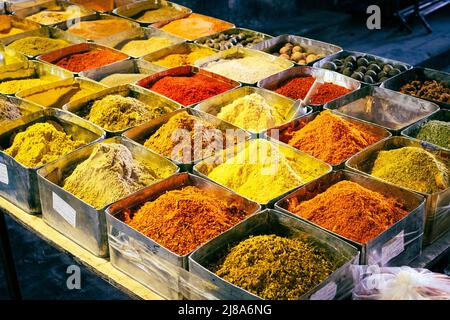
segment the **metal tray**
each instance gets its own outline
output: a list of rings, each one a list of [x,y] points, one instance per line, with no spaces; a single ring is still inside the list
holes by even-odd
[[[135,0],[108,0],[111,5],[111,9],[105,10],[100,10],[98,7],[96,10],[95,5],[93,6],[95,7],[91,7],[91,10],[95,10],[97,12],[111,12],[116,8],[135,2],[137,1]],[[71,0],[71,2],[87,7],[96,3],[102,3],[104,4],[106,0]]]
[[[255,93],[263,96],[270,105],[279,105],[287,115],[285,123],[299,116],[306,115],[313,111],[310,107],[301,106],[293,100],[268,90],[248,86],[244,86],[205,100],[196,106],[195,109],[208,113],[216,117],[223,107],[231,103],[237,99]],[[255,132],[241,128],[247,131],[255,137],[266,130]]]
[[[40,106],[36,104],[17,97],[8,96],[0,95],[0,101],[5,101],[13,104],[16,105],[20,112],[21,116],[21,117],[29,115],[29,114],[43,110],[44,109]],[[5,121],[0,121],[0,124],[8,123],[11,121],[9,120],[3,120]]]
[[[188,8],[169,1],[162,0],[153,2],[149,1],[144,1],[131,3],[117,8],[113,10],[113,13],[120,17],[124,18],[129,19],[143,26],[162,25],[166,24],[174,20],[180,19],[185,17],[191,14],[192,10]],[[179,11],[178,15],[171,18],[163,19],[151,22],[145,22],[137,20],[136,16],[149,10],[153,10],[162,8],[165,7],[171,7]]]
[[[25,100],[31,102],[38,104],[39,103],[33,101],[29,99],[29,96],[47,91],[58,87],[65,86],[75,83],[79,84],[81,89],[90,89],[94,91],[100,91],[105,89],[109,87],[102,84],[86,78],[76,77],[78,78],[72,78],[55,82],[41,86],[36,87],[20,91],[16,95],[16,96]],[[61,109],[64,103],[63,101],[59,103],[51,106],[51,107]]]
[[[136,83],[138,86],[142,87],[146,90],[153,91],[147,87],[151,87],[154,83],[163,78],[167,76],[187,76],[195,74],[200,74],[213,79],[219,81],[228,85],[233,89],[241,86],[239,82],[232,80],[222,76],[196,67],[188,66],[181,66],[159,72],[143,79],[142,79]],[[192,107],[201,102],[200,101],[193,104],[184,107],[187,108]]]
[[[441,148],[446,151],[450,153],[450,148],[447,148],[435,145],[431,143],[417,138],[417,134],[418,134],[421,127],[428,122],[432,120],[437,120],[446,122],[450,122],[450,110],[442,109],[432,114],[418,122],[405,129],[401,133],[401,135],[407,137],[414,139],[421,142],[421,144],[428,144],[432,147]]]
[[[244,147],[243,143],[247,144],[255,140],[242,142],[236,146],[229,147],[219,154],[204,160],[196,164],[193,169],[194,174],[198,175],[205,178],[213,181],[218,184],[223,186],[223,187],[235,192],[235,191],[209,178],[208,176],[211,171],[219,165],[222,164],[224,159],[231,159],[236,155],[236,151],[240,150]],[[290,156],[294,156],[299,159],[307,159],[318,166],[323,172],[313,179],[314,180],[332,171],[332,167],[321,160],[315,158],[308,154],[274,140],[269,141],[279,147],[280,152],[284,154],[289,153]],[[300,184],[272,199],[265,203],[258,203],[264,208],[272,208],[276,202],[301,186]],[[265,185],[261,185],[261,192],[264,192],[264,188],[270,188],[270,186]],[[259,140],[265,140],[264,138]]]
[[[306,64],[312,66],[313,63],[320,60],[325,57],[342,51],[343,49],[341,47],[328,43],[320,41],[299,36],[289,35],[282,35],[260,43],[253,47],[253,49],[259,50],[269,54],[273,54],[275,50],[276,51],[283,47],[284,44],[289,43],[295,44],[307,49],[307,51],[316,54],[323,54],[324,57],[315,60],[311,62]],[[301,65],[293,61],[297,65]]]
[[[105,78],[110,75],[123,73],[124,74],[141,74],[139,73],[151,75],[163,70],[167,70],[163,67],[159,67],[150,63],[146,61],[142,60],[129,59],[111,64],[98,68],[93,69],[81,72],[78,74],[82,77],[86,77],[95,81],[100,82]],[[123,83],[118,83],[115,85],[123,85]]]
[[[40,24],[20,18],[15,15],[9,15],[10,18],[11,16],[11,22],[12,26],[20,29],[24,32],[36,29],[38,29],[42,26]],[[5,36],[0,36],[0,41],[5,41],[11,37],[13,37],[17,35],[18,34],[13,34],[15,35]],[[18,33],[19,34],[23,32]]]
[[[351,266],[358,263],[359,253],[356,248],[335,236],[307,223],[275,210],[265,210],[252,216],[228,231],[199,248],[189,258],[189,268],[190,272],[215,284],[219,289],[221,299],[234,300],[257,300],[261,298],[243,289],[236,286],[214,274],[210,269],[216,263],[226,254],[232,244],[236,244],[253,235],[275,234],[281,236],[297,236],[311,241],[326,250],[328,254],[336,260],[339,266],[327,279],[308,292],[303,295],[298,299],[315,299],[324,300],[348,298],[353,288],[353,282],[351,270]]]
[[[379,151],[396,149],[407,146],[412,146],[422,148],[432,153],[439,158],[445,159],[447,162],[450,157],[450,152],[444,150],[440,148],[432,147],[428,144],[423,144],[418,141],[404,137],[393,137],[379,142],[355,155],[346,162],[346,167],[352,170],[365,175],[369,176]],[[426,197],[426,214],[424,238],[424,244],[427,245],[438,239],[442,235],[448,231],[450,227],[450,187],[446,190],[432,194],[421,193],[411,190]],[[378,181],[385,181],[375,177]],[[387,182],[386,183],[393,185]]]
[[[310,98],[313,94],[318,86],[323,83],[330,82],[344,87],[354,91],[359,89],[361,86],[361,82],[333,71],[306,66],[298,66],[278,73],[258,82],[257,87],[264,88],[273,91],[277,89],[280,85],[280,84],[289,79],[299,77],[311,76],[316,79],[303,100],[299,100],[306,104],[312,106],[314,111],[321,111],[323,108],[323,104],[310,104]],[[328,102],[334,101],[332,100]]]
[[[413,80],[435,80],[446,83],[450,87],[450,73],[440,71],[431,69],[418,67],[414,67],[414,68],[396,76],[389,79],[383,83],[382,83],[381,87],[389,89],[396,91],[400,91],[401,87],[406,84]],[[450,103],[443,102],[434,100],[428,100],[433,102],[446,109],[450,109]]]
[[[281,126],[276,127],[266,131],[262,135],[272,141],[278,141],[282,144],[293,149],[294,147],[288,144],[288,141],[283,141],[279,139],[281,133],[288,129],[293,129],[297,131],[301,129],[310,122],[314,120],[321,112],[314,112],[314,113],[303,116]],[[364,121],[351,118],[345,115],[340,114],[336,112],[331,111],[336,115],[342,118],[351,123],[362,125],[369,131],[380,137],[380,141],[384,140],[391,137],[391,133],[383,128],[373,124]],[[330,164],[333,168],[335,170],[344,168],[345,162],[349,159],[344,159],[341,163],[337,164]]]
[[[313,64],[313,66],[318,68],[322,68],[323,64],[334,59],[342,59],[350,55],[359,56],[369,55],[375,58],[375,59],[383,61],[383,63],[396,64],[400,64],[405,66],[407,70],[412,68],[412,65],[399,61],[385,58],[368,53],[364,53],[355,51],[349,51],[345,50],[340,52],[333,55],[327,57]],[[367,85],[374,85],[376,86],[381,84],[381,82],[379,82],[372,84],[367,83],[363,81],[359,81]]]
[[[272,36],[267,34],[252,30],[243,28],[234,28],[220,32],[218,32],[212,35],[200,38],[194,41],[198,44],[209,47],[205,43],[209,40],[218,38],[221,34],[230,35],[242,33],[252,36],[259,36],[263,38],[264,40],[262,41],[268,40],[273,38]],[[254,44],[249,46],[243,46],[240,44],[234,45],[237,47],[246,47],[252,49],[256,49],[256,46],[260,44],[259,42],[258,44]],[[219,50],[221,49],[217,49],[215,50]],[[215,48],[210,48],[213,49]]]
[[[40,61],[43,61],[52,64],[56,65],[57,62],[65,57],[73,54],[82,53],[97,49],[102,49],[116,52],[120,56],[124,57],[120,60],[116,61],[116,62],[125,60],[129,59],[129,56],[121,52],[114,49],[99,45],[91,43],[78,43],[80,44],[75,44],[61,49],[55,50],[51,52],[46,54],[40,55],[36,58]],[[68,70],[67,71],[74,75],[79,75],[79,73]],[[96,68],[91,68],[90,70]]]
[[[162,245],[127,225],[123,220],[123,210],[136,210],[146,202],[155,200],[160,196],[168,191],[180,189],[187,186],[195,186],[226,201],[235,201],[241,209],[252,215],[260,210],[260,205],[237,195],[209,181],[187,173],[181,173],[170,177],[160,182],[138,192],[114,204],[107,209],[106,219],[108,228],[111,261],[112,265],[158,293],[169,299],[180,299],[183,295],[183,289],[179,278],[183,276],[177,270],[188,268],[188,254],[181,256],[167,249]],[[136,253],[131,256],[130,252]]]
[[[172,111],[179,109],[182,106],[158,94],[133,85],[122,85],[122,86],[107,88],[101,91],[69,103],[63,106],[63,110],[65,110],[84,118],[88,113],[94,102],[112,94],[118,94],[125,97],[132,97],[148,105],[156,106],[156,105],[165,107]],[[103,128],[109,138],[110,137],[120,135],[132,127],[128,127],[117,131],[111,131]],[[161,116],[156,119],[162,118]]]
[[[217,53],[213,55],[196,61],[194,65],[200,68],[206,68],[209,63],[223,59],[230,59],[250,56],[257,57],[268,62],[268,63],[275,64],[279,66],[283,69],[288,69],[292,67],[293,63],[284,59],[272,56],[272,55],[259,51],[251,49],[239,47],[235,47],[228,50],[222,51]],[[242,82],[243,84],[255,86],[258,82],[250,83],[246,83]],[[240,81],[237,78],[232,80]]]
[[[30,214],[39,214],[41,211],[41,203],[39,197],[39,193],[37,175],[37,170],[42,167],[29,168],[24,166],[2,151],[0,151],[0,165],[2,172],[2,180],[0,184],[0,195]],[[4,124],[0,132],[0,145],[3,150],[11,146],[12,138],[15,134],[24,130],[31,125],[38,123],[49,121],[54,121],[60,124],[66,132],[76,139],[85,140],[88,144],[104,138],[104,131],[97,127],[78,117],[64,111],[55,109],[46,109],[28,115],[17,120]]]
[[[250,134],[243,130],[229,123],[219,119],[211,115],[197,110],[184,108],[186,109],[181,109],[152,120],[127,131],[122,135],[142,145],[162,126],[168,122],[172,117],[181,112],[185,112],[200,119],[208,122],[214,125],[218,129],[226,134],[226,138],[230,132],[238,141],[244,141],[250,139]],[[168,158],[178,165],[182,171],[192,172],[192,169],[195,164],[208,157],[211,155],[209,155],[187,162],[182,162]]]
[[[399,135],[402,130],[414,123],[438,111],[439,107],[436,104],[386,89],[373,86],[365,86],[359,90],[355,91],[324,105],[324,109],[334,110],[353,118],[363,120],[380,126],[388,130],[395,135]]]
[[[358,249],[361,253],[360,258],[360,264],[365,265],[394,266],[400,266],[407,265],[421,253],[422,242],[424,227],[425,205],[425,201],[424,197],[402,188],[384,183],[369,177],[348,171],[343,171],[334,171],[316,180],[307,184],[288,196],[276,203],[275,208],[291,215],[307,223],[309,223],[346,241]],[[350,181],[358,184],[370,190],[380,193],[387,197],[401,199],[404,203],[408,214],[376,237],[366,243],[362,243],[351,240],[331,230],[326,229],[316,224],[289,211],[288,208],[289,202],[296,198],[299,202],[307,201],[324,192],[329,188],[341,181]]]
[[[38,179],[41,203],[42,203],[42,216],[45,222],[67,237],[71,239],[92,253],[97,256],[104,257],[108,256],[108,247],[105,215],[106,209],[109,204],[101,208],[95,208],[75,196],[62,188],[63,180],[71,174],[78,164],[86,160],[90,155],[95,147],[94,143],[67,155],[45,166],[38,171]],[[101,141],[103,143],[115,143],[124,145],[129,149],[135,159],[144,164],[150,164],[171,169],[173,175],[178,169],[173,163],[127,139],[119,137],[113,138]]]
[[[6,47],[0,38],[0,72],[3,72],[4,66],[19,65],[27,62],[27,57],[24,55],[10,48]]]

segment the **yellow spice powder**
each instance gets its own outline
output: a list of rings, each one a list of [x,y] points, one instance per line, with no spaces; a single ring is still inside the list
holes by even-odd
[[[47,84],[61,79],[56,76],[47,75],[39,78],[21,79],[14,80],[4,81],[0,83],[0,92],[4,94],[14,94],[20,91],[34,87]]]
[[[181,54],[171,54],[161,59],[153,61],[153,63],[169,68],[187,65],[192,65],[198,60],[206,57],[211,55],[215,53],[214,51],[208,48],[201,48],[193,47],[189,53]]]
[[[131,56],[140,57],[163,48],[171,45],[175,42],[168,38],[158,37],[154,37],[144,40],[133,40],[129,42],[122,47],[121,51]]]

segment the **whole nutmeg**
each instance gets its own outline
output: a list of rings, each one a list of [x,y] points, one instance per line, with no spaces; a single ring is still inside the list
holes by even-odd
[[[289,60],[290,58],[291,57],[287,54],[282,54],[278,57],[283,58]]]
[[[306,65],[306,63],[307,65],[306,60],[302,59],[303,60],[299,60],[298,63],[298,64],[302,65]]]
[[[285,54],[290,55],[291,53],[291,48],[284,46],[286,47],[281,48],[280,50],[280,54]]]
[[[298,61],[303,59],[304,57],[303,53],[299,52],[294,52],[291,57],[291,61],[292,59],[293,61],[298,62]]]
[[[300,46],[295,46],[292,48],[292,52],[303,52],[303,48]]]
[[[317,58],[318,57],[314,54],[309,54],[306,58],[306,63],[309,63],[315,61]]]

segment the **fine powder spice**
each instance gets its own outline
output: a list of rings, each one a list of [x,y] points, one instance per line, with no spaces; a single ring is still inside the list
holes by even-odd
[[[181,10],[176,8],[172,6],[164,6],[162,7],[157,9],[151,10],[147,10],[144,12],[139,14],[135,19],[136,20],[140,22],[149,23],[155,23],[161,21],[165,21],[173,19],[181,15],[187,11],[185,10]]]
[[[185,110],[173,116],[154,133],[143,145],[159,154],[160,154],[173,160],[185,163],[210,156],[219,147],[222,149],[225,145],[224,133],[218,129],[212,124],[195,116],[189,115]]]
[[[123,54],[106,49],[95,49],[90,51],[81,53],[76,53],[65,57],[59,60],[56,64],[58,66],[66,69],[73,72],[79,72],[99,67],[113,63],[120,60],[124,60],[127,56]]]
[[[229,188],[241,195],[260,203],[266,203],[285,193],[294,188],[304,184],[312,180],[325,173],[329,167],[322,166],[315,160],[308,157],[300,156],[293,150],[286,148],[282,150],[276,145],[265,140],[257,139],[246,143],[244,148],[242,148],[232,157],[227,157],[224,162],[220,164],[209,172],[208,177],[212,180]]]
[[[391,226],[408,214],[405,206],[401,201],[394,198],[389,198],[380,193],[367,189],[356,183],[349,181],[340,181],[329,188],[324,192],[307,201],[300,202],[298,198],[294,198],[290,199],[288,206],[289,211],[318,225],[353,241],[364,244],[378,236]]]
[[[40,166],[57,159],[62,156],[80,147],[85,144],[83,141],[74,141],[70,135],[66,134],[62,128],[56,123],[48,123],[38,123],[30,126],[24,131],[17,134],[14,138],[12,145],[7,149],[4,152],[9,155],[22,164],[27,167],[32,168]]]
[[[434,80],[428,80],[422,81],[418,80],[414,80],[400,87],[400,92],[424,99],[433,100],[445,103],[450,103],[450,85],[447,83]]]
[[[441,121],[435,120],[431,120],[422,126],[419,131],[417,135],[417,139],[423,140],[434,144],[438,146],[450,149],[450,122]]]
[[[315,157],[333,165],[337,165],[363,149],[382,139],[383,138],[369,131],[366,126],[348,121],[334,114],[331,111],[327,110],[321,113],[312,121],[308,123],[300,130],[296,130],[290,127],[280,133],[280,140]]]
[[[31,37],[26,37],[15,41],[8,45],[8,47],[21,53],[30,56],[35,56],[51,51],[63,48],[68,46],[70,42],[60,39],[54,39],[42,37],[34,36],[29,36]]]
[[[132,154],[128,148],[122,144],[112,143],[99,143],[94,148],[89,158],[77,165],[75,169],[64,181],[63,188],[95,208],[101,208],[145,187],[150,185],[166,176],[166,172],[156,166],[152,168],[146,166],[134,159]]]
[[[42,77],[36,78],[21,79],[5,81],[0,83],[0,92],[6,94],[14,94],[20,91],[31,88],[47,84],[56,81],[61,80],[59,77],[51,75],[43,75]]]
[[[279,87],[275,89],[275,93],[276,92],[282,95],[290,98],[296,100],[304,99],[314,83],[316,79],[310,75],[306,77],[301,77],[291,78],[286,80],[281,83]]]
[[[194,75],[180,76],[166,76],[160,79],[148,88],[149,89],[165,96],[185,106],[188,106],[199,102],[208,98],[227,91],[233,88],[231,85],[217,80],[213,78],[205,76],[201,74],[192,74]]]
[[[9,121],[17,119],[21,117],[21,112],[17,105],[9,101],[5,98],[4,97],[0,97],[0,123],[4,121]]]
[[[122,19],[102,19],[104,20],[82,21],[77,23],[70,27],[67,31],[74,34],[87,39],[94,40],[98,40],[102,38],[108,37],[121,32],[133,29],[129,21]]]
[[[153,201],[147,202],[134,213],[125,212],[125,222],[130,226],[171,251],[181,256],[188,254],[204,243],[214,238],[238,223],[250,213],[240,210],[238,204],[227,200],[194,186],[188,186],[178,190],[168,191]]]
[[[170,54],[160,59],[152,61],[152,63],[169,68],[172,68],[180,66],[193,65],[198,60],[204,58],[213,54],[216,52],[208,48],[196,47],[189,47],[189,52],[185,53],[178,53]]]
[[[374,163],[371,173],[374,176],[400,186],[406,187],[415,191],[430,194],[446,190],[450,185],[448,164],[444,163],[436,158],[433,154],[421,148],[415,147],[402,147],[402,148],[385,151],[380,151]]]
[[[158,37],[152,37],[145,40],[133,40],[124,45],[120,50],[128,55],[136,57],[140,57],[168,46],[174,44],[173,40],[168,38]]]
[[[299,238],[287,238],[271,234],[273,235],[264,235],[252,236],[242,241],[231,249],[214,272],[223,279],[262,298],[270,300],[291,300],[298,299],[326,279],[336,268],[336,264],[329,256],[325,250],[320,248],[313,243]]]
[[[241,128],[255,132],[258,132],[281,124],[287,120],[285,114],[290,110],[281,110],[280,106],[274,105],[273,106],[268,103],[264,97],[256,93],[255,93],[236,99],[231,103],[221,108],[220,112],[217,115],[218,118],[231,123]]]
[[[29,16],[26,19],[45,25],[50,25],[55,24],[66,21],[72,19],[78,18],[81,16],[82,12],[79,7],[75,6],[69,6],[65,8],[57,5],[50,7],[46,10],[44,10]]]
[[[309,103],[318,105],[320,104],[324,104],[339,97],[348,93],[352,91],[352,90],[346,88],[332,83],[326,83],[319,85],[316,89],[314,94],[312,94],[309,100]]]
[[[132,73],[128,74],[123,73],[119,73],[115,74],[112,74],[102,79],[100,82],[101,83],[111,87],[133,83],[138,81],[149,76],[149,74],[141,74],[137,73],[137,74]]]

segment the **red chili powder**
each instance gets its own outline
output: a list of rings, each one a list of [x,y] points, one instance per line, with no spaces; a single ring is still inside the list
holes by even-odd
[[[234,88],[232,86],[209,77],[199,74],[195,74],[190,76],[166,76],[155,82],[149,89],[159,93],[180,103],[185,106],[188,106],[196,103]]]
[[[315,78],[311,76],[305,77],[298,77],[285,80],[275,91],[280,94],[295,100],[304,99],[315,80]]]
[[[317,92],[311,96],[310,103],[319,105],[320,104],[324,104],[330,101],[348,93],[352,91],[352,90],[346,88],[332,83],[325,83],[321,85],[318,88]]]
[[[79,72],[103,66],[123,59],[127,57],[120,53],[105,49],[95,49],[90,51],[82,53],[78,53],[67,56],[63,58],[56,63],[57,66],[61,67],[73,72]]]

